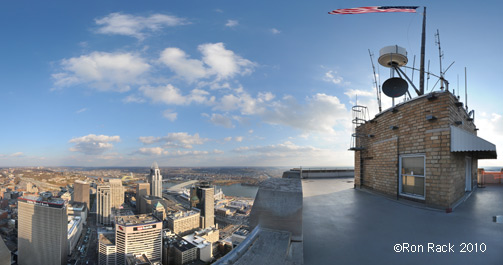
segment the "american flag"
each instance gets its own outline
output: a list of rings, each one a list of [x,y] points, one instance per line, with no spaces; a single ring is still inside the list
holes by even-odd
[[[360,7],[356,8],[340,9],[334,10],[330,12],[327,13],[329,14],[361,14],[366,13],[387,12],[406,12],[415,13],[418,6],[375,6],[371,7]]]

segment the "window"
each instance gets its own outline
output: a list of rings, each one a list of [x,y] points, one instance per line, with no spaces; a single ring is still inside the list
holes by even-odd
[[[404,155],[400,157],[400,194],[406,196],[415,198],[424,199],[425,197],[425,155]]]

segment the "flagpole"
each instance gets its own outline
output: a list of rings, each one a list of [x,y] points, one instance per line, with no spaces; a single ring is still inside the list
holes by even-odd
[[[421,49],[420,69],[420,83],[419,96],[424,94],[424,75],[425,71],[424,67],[425,61],[425,38],[426,18],[426,6],[424,6],[423,19],[422,30]]]

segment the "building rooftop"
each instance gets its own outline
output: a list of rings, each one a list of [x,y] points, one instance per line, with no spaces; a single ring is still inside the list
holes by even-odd
[[[203,248],[211,244],[210,242],[205,239],[201,237],[196,235],[194,233],[183,237],[183,239],[193,244],[199,248]]]
[[[52,197],[52,194],[48,192],[44,192],[46,193],[42,193],[39,195],[28,195],[21,197],[18,198],[19,201],[23,201],[29,203],[41,206],[53,207],[58,208],[62,208],[66,205],[66,201],[60,198],[58,198]]]
[[[99,234],[99,242],[106,245],[115,245],[115,234],[113,233],[107,232],[109,233],[103,233]]]
[[[79,211],[83,211],[85,206],[86,206],[86,203],[80,202],[76,202],[74,201],[72,202],[67,206],[71,209]]]
[[[173,220],[176,220],[187,217],[197,214],[199,214],[199,211],[191,210],[189,211],[178,211],[174,213],[167,215],[167,218],[169,218]]]
[[[82,221],[80,217],[69,216],[68,219],[69,219],[68,226],[68,235],[71,235],[73,233],[74,229],[78,229],[77,228],[81,221]]]
[[[116,221],[118,225],[128,226],[131,225],[141,225],[153,223],[161,222],[159,219],[151,214],[142,214],[140,215],[136,215],[120,216],[116,218]]]
[[[451,213],[447,213],[403,200],[397,200],[353,188],[353,179],[318,179],[316,180],[302,180],[303,194],[304,264],[331,264],[335,261],[340,264],[380,264],[394,262],[401,264],[476,264],[481,262],[485,264],[501,264],[503,241],[503,226],[494,222],[492,217],[503,213],[501,206],[503,199],[503,185],[488,185],[483,189],[476,189],[469,198]],[[396,253],[393,249],[395,244],[405,244],[424,245],[424,253]],[[440,244],[453,244],[454,253],[427,253],[427,243]],[[488,249],[482,253],[461,253],[463,243],[479,244],[484,243]]]

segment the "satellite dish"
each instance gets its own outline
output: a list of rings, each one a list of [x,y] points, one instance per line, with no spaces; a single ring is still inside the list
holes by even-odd
[[[406,65],[408,61],[406,49],[397,45],[392,45],[394,46],[387,46],[381,49],[380,52],[380,56],[378,59],[379,64],[380,64],[385,67],[392,68],[390,67],[396,66],[400,67]]]
[[[404,79],[396,77],[388,79],[384,82],[382,86],[382,90],[386,96],[394,98],[399,97],[405,94],[408,90],[408,84]]]

